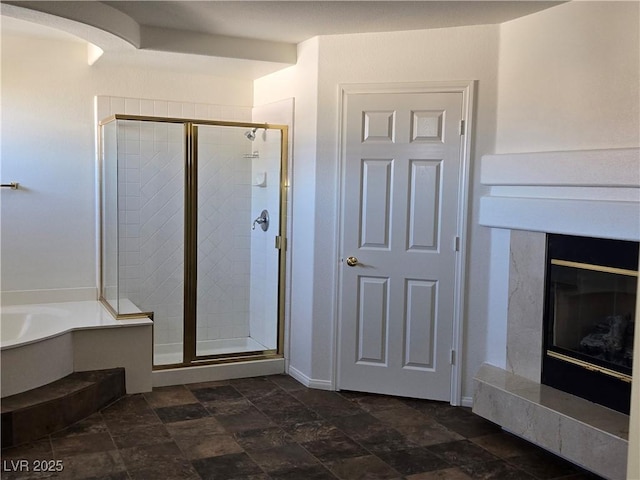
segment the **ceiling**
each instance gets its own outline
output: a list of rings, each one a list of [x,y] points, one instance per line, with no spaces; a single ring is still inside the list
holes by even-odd
[[[141,25],[213,34],[297,44],[312,37],[320,35],[428,29],[467,25],[496,24],[539,11],[560,3],[548,1],[298,1],[237,1],[108,1],[102,2],[125,14]]]
[[[296,44],[318,35],[326,35],[413,30],[479,25],[498,24],[558,5],[562,1],[482,1],[371,1],[357,0],[335,1],[251,1],[239,0],[217,1],[157,1],[153,0],[131,1],[100,1],[94,0],[62,1],[1,0],[2,29],[19,30],[20,22],[6,22],[8,16],[70,33],[103,48],[107,61],[130,62],[149,62],[148,66],[189,62],[190,69],[210,71],[212,67],[229,75],[255,78],[296,63]],[[29,34],[36,34],[35,29],[31,25]]]

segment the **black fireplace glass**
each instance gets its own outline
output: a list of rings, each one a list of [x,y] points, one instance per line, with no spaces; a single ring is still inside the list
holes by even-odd
[[[556,347],[559,351],[570,352],[587,361],[613,368],[625,373],[630,373],[633,357],[634,320],[637,286],[637,272],[594,265],[551,259],[550,294],[554,300],[551,337],[551,348]]]
[[[547,255],[544,320],[544,346],[542,372],[542,383],[625,413],[629,411],[633,359],[636,301],[637,303],[639,243],[629,241],[550,234],[547,237]]]

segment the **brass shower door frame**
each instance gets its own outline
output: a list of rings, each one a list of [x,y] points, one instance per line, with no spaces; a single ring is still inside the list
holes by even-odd
[[[183,124],[184,144],[185,189],[184,196],[184,275],[183,298],[183,361],[178,363],[154,366],[154,370],[220,363],[276,358],[282,358],[284,349],[284,335],[286,268],[286,245],[288,177],[288,126],[278,124],[224,121],[116,114],[108,117],[99,122],[99,127],[118,120],[179,124]],[[209,126],[251,128],[270,130],[279,130],[281,134],[280,148],[279,211],[279,230],[274,246],[278,251],[277,348],[272,350],[252,351],[233,354],[197,355],[196,351],[197,303],[197,289],[198,201],[198,130],[199,126]],[[138,317],[148,317],[153,319],[153,312],[119,314],[103,296],[103,269],[104,265],[103,252],[104,233],[103,228],[103,198],[101,190],[99,197],[101,202],[100,211],[100,301],[116,319],[128,319]],[[99,136],[100,161],[102,162],[102,129]],[[102,164],[99,170],[102,176]],[[102,189],[102,177],[99,183]]]

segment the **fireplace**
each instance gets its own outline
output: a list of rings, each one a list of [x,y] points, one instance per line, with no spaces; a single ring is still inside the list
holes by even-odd
[[[570,343],[553,347],[543,329],[547,257],[547,238],[550,233],[586,237],[602,237],[638,242],[640,235],[640,148],[509,153],[482,156],[480,169],[481,184],[487,189],[480,201],[479,224],[491,229],[489,328],[487,332],[488,357],[474,376],[473,411],[513,433],[604,477],[614,480],[625,480],[628,453],[630,416],[595,402],[541,383],[543,355],[547,350],[574,351],[579,359],[587,358],[587,363],[602,367],[600,360],[579,350],[580,341],[592,332],[586,332]],[[592,283],[591,287],[582,287],[584,296],[599,285],[588,276],[573,288]],[[613,267],[633,271],[638,270],[638,264],[630,265],[638,255],[637,243],[627,266]],[[635,353],[640,349],[640,327],[635,327]],[[566,259],[566,261],[599,265],[598,261]],[[615,363],[605,368],[613,371],[622,370]],[[570,299],[568,287],[559,293]],[[619,314],[615,311],[602,314],[605,318]],[[547,365],[544,377],[554,376]],[[592,270],[578,269],[582,276]],[[627,383],[612,376],[618,385]],[[633,372],[637,382],[638,368]],[[629,293],[626,285],[621,293]],[[563,374],[564,379],[574,374]]]
[[[638,242],[566,235],[548,234],[543,335],[542,383],[627,414],[630,406],[634,330],[638,275]]]

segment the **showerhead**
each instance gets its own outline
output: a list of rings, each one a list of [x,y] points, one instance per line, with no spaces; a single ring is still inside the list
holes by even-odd
[[[258,128],[259,127],[256,127],[251,130],[247,131],[244,133],[245,137],[251,141],[254,141],[256,137],[256,132]]]

